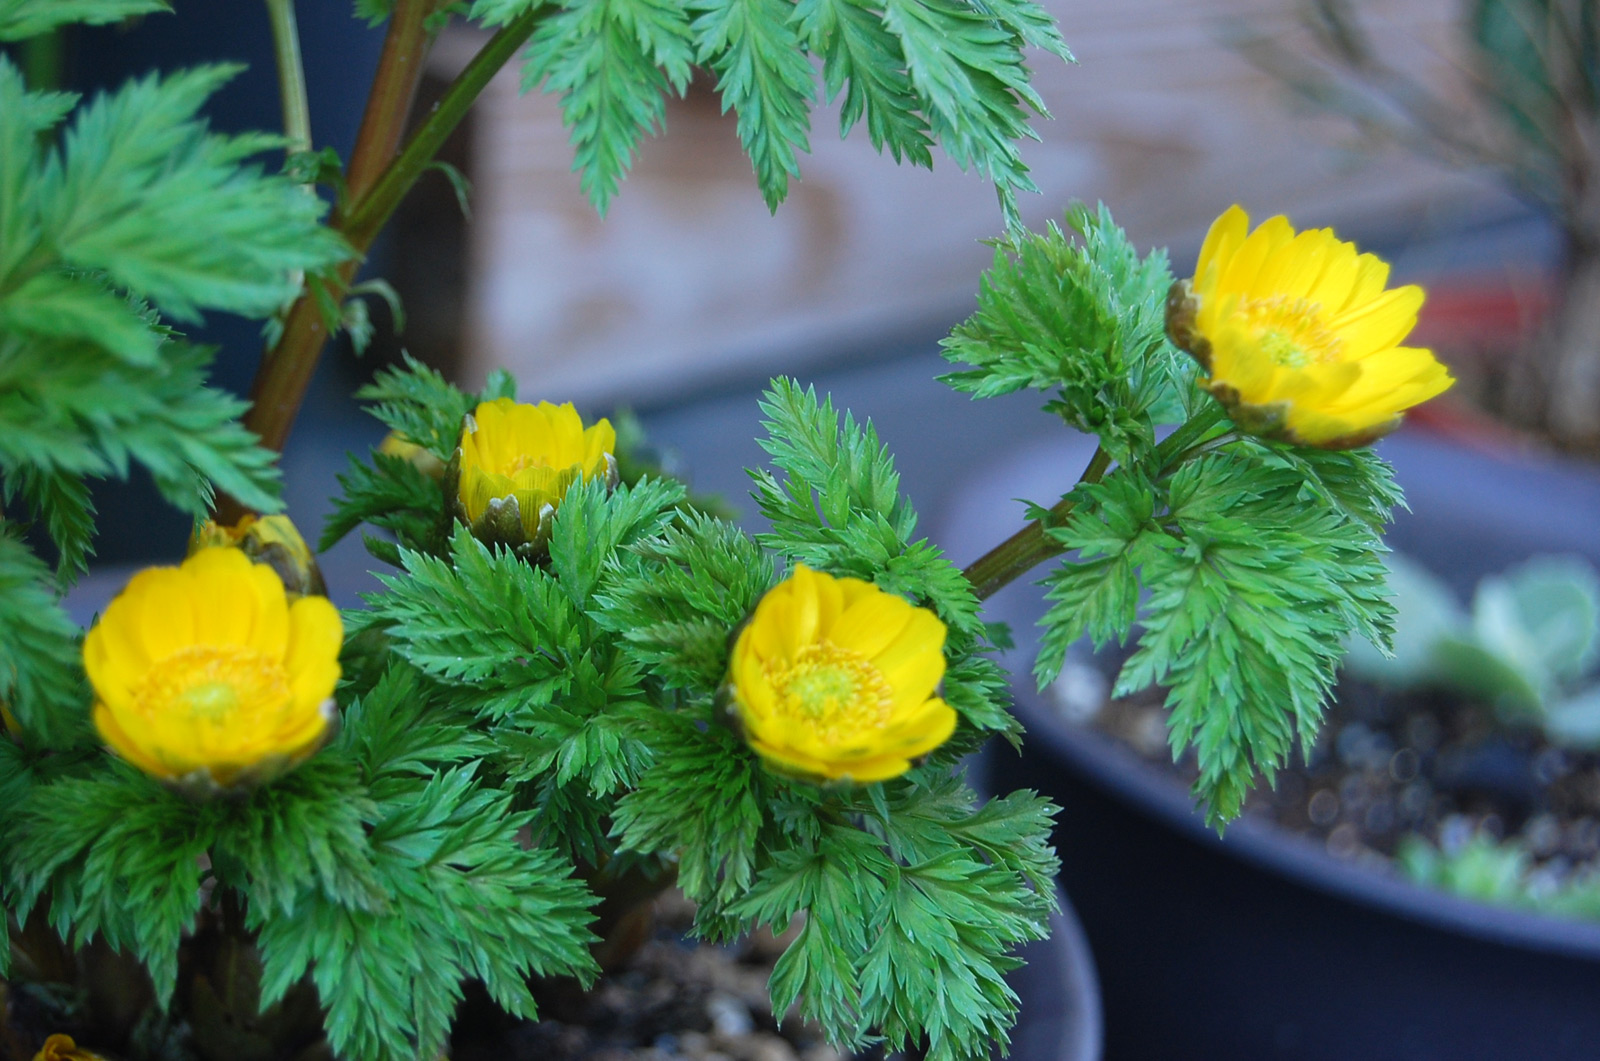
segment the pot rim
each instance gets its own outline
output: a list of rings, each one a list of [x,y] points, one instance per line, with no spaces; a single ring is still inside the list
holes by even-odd
[[[1015,687],[1015,712],[1025,728],[1024,741],[1040,741],[1102,790],[1125,799],[1140,812],[1167,825],[1183,837],[1322,894],[1423,925],[1529,951],[1600,961],[1600,923],[1549,916],[1472,900],[1336,858],[1312,840],[1265,820],[1243,817],[1230,824],[1222,837],[1207,825],[1185,788],[1165,773],[1109,739],[1060,719],[1031,686]]]

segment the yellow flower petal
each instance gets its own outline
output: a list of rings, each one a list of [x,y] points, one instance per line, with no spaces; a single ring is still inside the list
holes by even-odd
[[[93,720],[104,742],[122,758],[158,778],[185,782],[198,773],[219,786],[266,778],[314,752],[329,723],[324,708],[338,680],[342,630],[337,611],[323,596],[304,596],[289,604],[280,576],[267,564],[254,564],[236,547],[201,548],[178,568],[151,569],[136,575],[85,638],[83,662],[97,696]]]
[[[458,445],[457,460],[459,479],[456,488],[460,516],[482,535],[482,523],[493,501],[515,497],[523,540],[512,545],[538,542],[543,512],[557,508],[574,481],[609,477],[614,467],[615,431],[604,418],[586,429],[572,404],[557,406],[545,401],[534,405],[503,398],[481,403],[467,419]]]
[[[730,656],[729,683],[747,742],[771,767],[785,773],[826,780],[878,781],[904,773],[915,759],[946,741],[956,725],[956,713],[933,694],[944,673],[945,626],[936,616],[859,579],[836,578],[798,564],[790,577],[767,593],[740,634]]]
[[[1454,382],[1429,351],[1399,346],[1414,327],[1425,293],[1415,285],[1386,289],[1389,265],[1323,229],[1296,233],[1285,217],[1273,217],[1248,233],[1248,215],[1235,205],[1215,221],[1200,252],[1193,279],[1175,286],[1168,327],[1174,341],[1193,352],[1207,371],[1199,384],[1229,408],[1238,428],[1302,444],[1337,448],[1365,444],[1394,427],[1404,410],[1447,389]]]

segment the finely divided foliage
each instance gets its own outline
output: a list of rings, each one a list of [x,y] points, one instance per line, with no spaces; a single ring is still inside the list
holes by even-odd
[[[79,107],[56,148],[41,145],[73,109],[73,96],[28,92],[17,69],[0,56],[0,473],[7,502],[20,496],[58,542],[65,577],[82,568],[92,525],[84,478],[127,475],[131,460],[146,466],[170,501],[197,513],[204,511],[213,484],[264,510],[276,507],[277,476],[269,458],[236,423],[242,404],[202,385],[210,354],[173,338],[156,313],[194,322],[206,308],[266,317],[292,295],[291,270],[319,268],[346,256],[341,242],[317,223],[322,206],[286,178],[265,173],[246,159],[277,144],[271,137],[214,135],[196,115],[203,102],[234,73],[233,68],[213,67],[139,80]],[[33,18],[38,4],[16,7],[17,18]]]
[[[952,387],[983,398],[1029,388],[1053,394],[1045,407],[1075,429],[1098,436],[1107,453],[1121,464],[1153,446],[1155,425],[1181,422],[1192,410],[1194,364],[1166,340],[1163,305],[1172,280],[1163,251],[1141,258],[1103,206],[1095,213],[1078,204],[1068,211],[1066,232],[1053,223],[1046,232],[1016,235],[997,241],[994,263],[982,281],[978,310],[943,342],[946,359],[974,367],[943,377]]]
[[[82,105],[70,94],[30,92],[16,66],[0,55],[0,501],[8,518],[0,530],[0,696],[32,742],[22,754],[7,748],[4,785],[18,786],[0,831],[0,848],[14,855],[1,886],[18,914],[47,899],[52,923],[72,939],[99,935],[147,959],[159,983],[171,978],[178,937],[193,919],[198,873],[182,814],[141,779],[90,773],[82,749],[90,737],[76,628],[57,604],[49,572],[20,541],[20,516],[36,520],[58,548],[57,586],[72,582],[91,556],[94,519],[88,480],[127,475],[133,462],[144,466],[168,501],[197,514],[205,511],[215,485],[266,511],[277,507],[277,473],[271,458],[237,422],[243,403],[204,385],[211,352],[185,344],[161,324],[161,316],[192,322],[206,309],[266,317],[294,292],[290,271],[323,267],[347,255],[343,243],[317,222],[322,206],[287,178],[265,172],[249,158],[279,145],[275,138],[213,135],[196,113],[234,69],[214,67],[136,81]],[[105,22],[166,8],[164,4],[126,0],[2,0],[0,40],[20,39],[72,21]],[[9,962],[9,947],[0,945],[0,969]],[[94,810],[73,816],[78,800]]]
[[[1392,609],[1384,595],[1381,532],[1400,496],[1386,464],[1368,451],[1308,451],[1224,433],[1220,426],[1196,432],[1188,450],[1157,442],[1157,428],[1213,416],[1191,382],[1192,370],[1165,339],[1159,313],[1170,278],[1159,254],[1140,260],[1102,208],[1098,216],[1078,207],[1067,218],[1077,242],[1058,229],[1002,242],[975,314],[946,342],[946,357],[975,367],[946,377],[955,387],[983,397],[1029,387],[1055,394],[1048,406],[1079,430],[1095,433],[1116,467],[1099,482],[1079,484],[1069,495],[1071,514],[1045,532],[1069,555],[1044,580],[1052,606],[1045,616],[1035,674],[1042,688],[1056,678],[1068,647],[1087,634],[1097,647],[1134,638],[1137,647],[1123,665],[1115,691],[1126,696],[1154,684],[1164,686],[1174,756],[1192,747],[1201,768],[1194,790],[1216,825],[1235,818],[1258,771],[1270,778],[1298,741],[1306,750],[1315,737],[1346,634],[1355,632],[1382,646],[1391,634]]]
[[[18,41],[42,34],[61,26],[75,23],[105,24],[140,15],[171,10],[166,0],[0,0],[0,41]]]
[[[927,1036],[931,1057],[981,1057],[1014,1019],[1016,1000],[1000,979],[1015,944],[1041,936],[1052,901],[1049,805],[1025,793],[983,807],[951,770],[957,754],[989,730],[1012,728],[970,588],[957,570],[926,542],[910,542],[916,515],[899,491],[892,463],[873,435],[790,381],[777,381],[764,403],[773,433],[766,443],[784,477],[758,472],[759,497],[774,526],[760,545],[723,520],[683,508],[680,484],[646,478],[608,492],[600,482],[574,483],[556,511],[548,561],[536,564],[479,543],[461,525],[432,552],[400,547],[401,567],[356,617],[357,640],[379,636],[457,717],[490,739],[479,768],[517,793],[533,838],[581,865],[597,866],[617,848],[650,874],[675,865],[679,887],[699,904],[698,931],[718,940],[804,915],[808,926],[779,966],[772,989],[780,1013],[796,1001],[840,1042],[862,1044],[882,1035],[895,1049]],[[935,608],[951,627],[946,695],[968,720],[961,737],[909,775],[880,785],[827,789],[770,773],[730,727],[722,699],[731,635],[777,578],[764,544],[784,560],[868,578]],[[443,396],[425,370],[415,366],[386,377],[380,388],[384,417],[414,438],[445,437],[445,424],[427,427],[424,405],[461,409],[468,400]]]
[[[1052,902],[1053,853],[1048,846],[1050,805],[1025,792],[981,808],[949,764],[984,731],[1011,728],[972,592],[958,570],[925,542],[909,542],[917,517],[899,490],[892,462],[872,432],[791,381],[777,380],[763,402],[776,472],[756,471],[757,498],[773,526],[760,542],[781,556],[838,574],[863,577],[934,608],[950,627],[945,695],[967,720],[960,737],[906,776],[878,785],[830,790],[768,773],[727,729],[719,688],[727,669],[730,624],[751,608],[774,577],[770,566],[735,529],[701,516],[628,549],[613,564],[599,595],[600,621],[638,646],[651,674],[679,705],[677,713],[644,715],[640,728],[655,749],[653,763],[618,806],[616,821],[625,849],[679,851],[679,884],[699,905],[700,931],[724,939],[763,921],[780,928],[804,913],[806,926],[778,964],[771,984],[776,1012],[796,1003],[843,1043],[859,1046],[880,1037],[893,1050],[925,1040],[930,1058],[978,1057],[1005,1038],[1017,1001],[998,975],[1013,964],[1006,953],[1022,940],[1037,938]]]
[[[1022,48],[1034,46],[1070,62],[1071,58],[1050,16],[1032,0],[883,0],[594,0],[566,0],[537,27],[522,73],[525,90],[539,85],[560,95],[584,190],[603,213],[632,164],[642,137],[662,129],[667,94],[684,95],[695,67],[713,72],[724,110],[736,112],[738,132],[768,206],[775,209],[799,172],[798,153],[809,151],[810,111],[819,94],[810,56],[822,57],[822,94],[828,102],[840,97],[840,136],[864,120],[872,146],[896,158],[931,168],[934,142],[963,169],[974,169],[995,183],[1007,219],[1016,224],[1015,192],[1036,190],[1018,153],[1018,140],[1034,136],[1026,123],[1029,112],[1045,115],[1045,107],[1030,85]],[[535,8],[528,0],[476,0],[469,15],[487,25],[503,25]]]

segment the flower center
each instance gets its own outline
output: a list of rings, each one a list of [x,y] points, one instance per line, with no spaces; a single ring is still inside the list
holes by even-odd
[[[135,694],[139,710],[146,718],[183,719],[205,727],[233,726],[276,714],[293,700],[286,669],[281,662],[251,649],[235,646],[191,645],[154,664]]]
[[[1291,368],[1301,368],[1312,363],[1329,363],[1339,361],[1342,345],[1339,336],[1325,327],[1321,319],[1322,304],[1304,299],[1290,299],[1284,295],[1265,299],[1241,299],[1238,310],[1264,352],[1277,364]]]
[[[892,711],[893,690],[879,670],[862,654],[826,641],[802,648],[793,664],[771,676],[772,685],[778,695],[780,711],[812,728],[823,740],[830,742],[847,741],[886,724]]]

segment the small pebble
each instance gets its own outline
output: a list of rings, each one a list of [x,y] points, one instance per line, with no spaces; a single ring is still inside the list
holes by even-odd
[[[1402,820],[1408,823],[1414,823],[1425,815],[1434,795],[1431,788],[1426,782],[1418,780],[1409,784],[1402,790],[1398,802],[1398,808]]]
[[[1430,752],[1436,749],[1442,736],[1442,729],[1437,720],[1430,714],[1419,713],[1411,716],[1407,721],[1405,728],[1405,739],[1407,744],[1418,751],[1424,753]]]
[[[1276,777],[1276,785],[1274,789],[1274,800],[1281,807],[1295,807],[1300,805],[1305,798],[1306,784],[1305,778],[1299,771],[1290,769],[1280,772]]]
[[[1541,784],[1549,785],[1569,773],[1571,768],[1570,758],[1564,750],[1556,747],[1547,747],[1534,758],[1533,769],[1535,776]]]
[[[1307,807],[1307,816],[1313,824],[1324,827],[1330,825],[1337,819],[1339,812],[1339,799],[1333,792],[1326,789],[1319,789],[1311,798]]]
[[[1164,713],[1157,709],[1150,709],[1142,713],[1132,734],[1132,741],[1139,753],[1152,759],[1164,753],[1168,747],[1168,734]]]
[[[1460,853],[1472,839],[1475,829],[1473,821],[1465,815],[1454,814],[1447,817],[1441,822],[1438,842],[1441,849],[1452,855]]]
[[[1349,858],[1355,855],[1362,847],[1358,828],[1353,824],[1348,822],[1339,825],[1331,831],[1326,841],[1326,847],[1329,853],[1340,858]]]
[[[1540,858],[1548,857],[1556,852],[1561,842],[1561,831],[1560,824],[1552,814],[1539,814],[1530,819],[1524,827],[1523,835],[1525,843],[1533,855]]]
[[[1059,677],[1050,687],[1050,696],[1062,718],[1076,724],[1086,723],[1097,717],[1109,699],[1110,682],[1098,667],[1070,658],[1063,664]]]
[[[1571,852],[1581,857],[1590,857],[1600,851],[1600,824],[1592,818],[1585,817],[1569,824],[1566,845]]]
[[[706,1000],[706,1012],[711,1021],[713,1031],[718,1035],[730,1038],[747,1035],[754,1029],[754,1022],[749,1009],[740,999],[722,992],[713,992]]]
[[[846,1055],[830,1045],[824,1044],[819,1044],[807,1048],[801,1055],[800,1061],[846,1061]]]
[[[1407,784],[1417,777],[1420,764],[1420,757],[1414,749],[1408,747],[1396,751],[1389,760],[1388,771],[1391,778],[1399,784]]]
[[[1366,757],[1366,751],[1371,739],[1371,732],[1363,723],[1356,722],[1348,725],[1338,734],[1335,744],[1336,752],[1341,762],[1348,766],[1362,766]]]
[[[1363,777],[1358,774],[1351,774],[1342,781],[1339,788],[1339,801],[1348,813],[1354,815],[1363,810],[1369,802],[1367,785]]]

